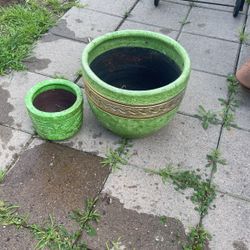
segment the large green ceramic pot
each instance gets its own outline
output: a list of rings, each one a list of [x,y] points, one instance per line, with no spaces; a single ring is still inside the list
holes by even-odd
[[[148,31],[130,30],[125,30],[106,34],[92,41],[84,50],[82,57],[83,74],[85,87],[85,92],[92,110],[98,119],[106,128],[123,137],[130,138],[142,137],[150,134],[158,130],[168,123],[175,114],[183,97],[190,74],[190,59],[185,49],[176,41],[164,35]]]
[[[34,128],[40,137],[50,140],[63,140],[71,137],[81,128],[83,117],[83,99],[81,90],[75,83],[62,79],[54,79],[52,80],[46,80],[35,85],[29,90],[25,98],[25,102],[28,113],[32,121]]]

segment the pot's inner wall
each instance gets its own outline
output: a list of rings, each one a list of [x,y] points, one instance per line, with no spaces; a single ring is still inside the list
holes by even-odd
[[[62,89],[50,89],[52,90],[48,90],[41,93],[34,99],[33,104],[38,110],[46,112],[59,112],[67,109],[72,106],[75,102],[76,101],[76,97],[72,92]]]
[[[90,65],[90,67],[97,76],[105,82],[118,88],[133,90],[148,90],[162,87],[176,80],[182,72],[176,63],[165,55],[153,49],[137,47],[120,47],[108,51],[95,58]]]

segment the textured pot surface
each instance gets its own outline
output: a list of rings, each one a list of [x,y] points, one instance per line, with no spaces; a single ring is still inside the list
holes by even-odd
[[[176,112],[183,97],[184,93],[190,74],[190,61],[186,51],[181,45],[174,40],[166,36],[157,33],[146,31],[126,30],[106,34],[92,41],[85,49],[82,56],[83,74],[86,94],[91,107],[98,120],[107,128],[115,133],[125,137],[131,138],[140,137],[153,133],[168,123]],[[128,48],[130,47],[132,51],[135,48],[145,48],[159,52],[179,67],[180,71],[180,75],[173,81],[159,87],[149,89],[137,90],[125,89],[114,86],[108,82],[106,82],[97,75],[91,67],[91,64],[99,57],[110,51],[120,48]],[[132,60],[140,61],[140,58]]]
[[[80,128],[82,124],[83,116],[83,100],[82,93],[79,87],[75,84],[69,81],[61,79],[55,79],[51,80],[46,80],[37,84],[32,88],[28,92],[25,99],[25,103],[34,128],[40,137],[50,140],[62,140],[67,139],[73,136]],[[55,106],[56,104],[59,108],[50,107],[55,100],[51,99],[56,97],[52,94],[57,91],[59,96],[64,102],[69,102],[69,107],[65,106],[61,111],[54,111],[46,112],[45,110],[53,109],[60,110],[60,109],[59,104],[54,103]],[[46,100],[46,96],[41,96],[47,93],[47,96],[50,96],[50,99]],[[64,94],[65,96],[61,97],[60,96]],[[36,101],[40,98],[40,100]]]

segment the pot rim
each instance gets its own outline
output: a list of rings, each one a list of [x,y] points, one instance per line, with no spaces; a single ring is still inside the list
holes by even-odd
[[[93,40],[87,45],[83,51],[82,56],[82,64],[83,68],[87,75],[91,78],[102,87],[110,91],[126,95],[141,96],[151,94],[159,94],[165,91],[170,91],[180,84],[188,78],[191,70],[191,64],[189,56],[187,52],[182,45],[173,39],[165,35],[158,33],[149,31],[139,30],[121,30],[123,31],[118,31],[107,33]],[[90,67],[88,62],[89,56],[89,52],[99,45],[110,40],[112,40],[117,37],[121,38],[122,37],[129,37],[127,36],[150,38],[156,39],[168,44],[175,48],[175,49],[182,59],[183,61],[183,69],[179,77],[174,81],[162,87],[148,90],[128,90],[115,87],[105,82],[101,79],[94,73]]]
[[[36,84],[27,92],[25,99],[25,105],[29,112],[36,115],[48,118],[54,118],[63,116],[68,114],[75,110],[81,105],[82,105],[83,99],[82,92],[79,86],[78,86],[74,83],[68,80],[62,79],[53,79],[49,80],[45,80]],[[66,109],[58,112],[48,112],[42,111],[36,108],[33,104],[34,98],[39,90],[50,86],[54,86],[57,85],[59,86],[58,90],[59,88],[60,90],[60,86],[65,86],[70,89],[71,89],[73,93],[76,97],[76,99],[73,105]],[[51,89],[47,89],[45,91],[49,90]]]

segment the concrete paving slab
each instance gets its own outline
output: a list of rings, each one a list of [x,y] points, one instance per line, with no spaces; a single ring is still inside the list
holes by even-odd
[[[245,44],[243,44],[241,50],[238,64],[238,68],[248,61],[250,58],[250,46]]]
[[[209,214],[205,218],[203,222],[205,227],[212,235],[212,239],[209,244],[210,248],[214,250],[246,250],[250,249],[250,203],[245,201],[236,199],[229,196],[219,196],[219,194],[214,203],[216,207],[215,209],[209,211]]]
[[[217,10],[213,10],[209,9],[205,10],[201,8],[195,8],[192,8],[187,20],[189,23],[185,24],[183,30],[185,32],[189,32],[195,34],[203,35],[233,41],[239,42],[239,33],[243,26],[244,19],[244,15],[240,15],[236,18],[233,18],[231,13],[227,12],[222,12]],[[216,28],[218,24],[221,28]]]
[[[227,165],[219,168],[214,178],[214,183],[218,186],[219,190],[226,192],[232,193],[237,195],[245,197],[250,198],[250,174],[249,170],[250,166],[250,132],[248,132],[232,128],[231,130],[224,130],[222,134],[220,145],[220,150],[223,156],[227,161]]]
[[[87,242],[90,248],[94,250],[101,250],[108,249],[104,247],[107,243],[113,250],[111,241],[118,241],[120,245],[119,249],[127,249],[160,250],[164,249],[179,250],[183,249],[182,245],[188,244],[183,226],[181,222],[173,218],[166,218],[166,222],[164,224],[160,222],[160,217],[141,213],[140,214],[133,210],[125,209],[118,199],[107,196],[103,196],[97,206],[97,210],[100,212],[101,216],[97,231],[97,237],[93,238],[87,237]]]
[[[32,237],[32,235],[25,229],[19,229],[19,230],[14,227],[10,227],[0,226],[0,240],[1,250],[34,250],[37,243]]]
[[[180,43],[184,46],[189,54],[192,64],[193,69],[195,69],[211,73],[227,76],[228,74],[233,72],[234,68],[235,60],[239,44],[232,42],[219,40],[217,39],[204,37],[190,34],[182,33],[179,39],[178,39]]]
[[[29,118],[27,113],[24,99],[27,91],[37,83],[49,78],[38,74],[27,72],[14,72],[14,73],[0,78],[0,106],[2,111],[0,114],[0,121],[1,123],[30,133],[34,133],[32,126],[31,120]]]
[[[206,130],[203,129],[199,120],[188,116],[177,114],[175,118],[170,123],[170,124],[155,134],[151,136],[133,141],[133,154],[128,163],[145,168],[162,168],[171,163],[175,166],[183,169],[183,168],[192,170],[196,169],[200,169],[205,172],[206,156],[216,146],[219,135],[220,126],[212,126]]]
[[[152,214],[153,215],[170,217],[174,218],[182,222],[187,231],[193,226],[195,226],[199,221],[199,215],[194,209],[193,203],[187,198],[190,194],[190,191],[186,190],[183,194],[175,190],[171,182],[164,184],[159,176],[149,174],[145,172],[145,170],[139,168],[128,166],[123,166],[121,170],[111,173],[106,183],[102,192],[118,199],[123,204],[125,209],[134,210],[140,213]]]
[[[45,143],[28,150],[23,153],[18,161],[5,178],[0,190],[0,199],[9,201],[13,204],[18,204],[20,207],[20,213],[29,214],[30,223],[44,223],[47,219],[49,214],[53,215],[58,223],[64,224],[65,226],[72,227],[72,221],[69,220],[68,216],[71,211],[78,208],[82,209],[87,198],[94,198],[100,192],[109,173],[108,168],[103,168],[100,163],[101,158],[52,143]]]
[[[246,129],[250,131],[250,111],[249,113],[250,107],[250,92],[248,89],[241,87],[240,86],[237,96],[237,98],[239,102],[239,106],[236,110],[235,114],[236,118],[235,121],[238,127]]]
[[[32,136],[28,134],[20,131],[19,131],[3,126],[0,125],[0,170],[7,170],[12,162],[17,158],[22,149]]]
[[[160,7],[159,8],[155,8],[152,1],[144,0],[140,0],[128,18],[128,20],[131,20],[140,22],[151,25],[156,25],[165,28],[169,29],[167,28],[173,29],[178,31],[181,27],[181,23],[187,15],[190,7],[186,5],[175,4],[170,2],[162,2]]]
[[[132,7],[136,2],[136,0],[107,0],[103,1],[97,0],[80,0],[79,2],[83,4],[87,4],[85,8],[102,12],[105,12],[109,14],[118,15],[123,17]]]
[[[61,18],[57,26],[56,26],[50,30],[54,34],[81,41],[87,43],[93,39],[108,32],[114,31],[122,20],[122,18],[109,15],[97,12],[84,8],[85,9],[77,8],[72,8],[65,14],[63,18]]]
[[[81,55],[84,48],[86,44],[67,39],[48,33],[38,42],[30,57],[31,58],[26,59],[25,63],[29,71],[38,73],[53,77],[64,77],[70,80],[75,80],[77,71],[81,68]]]
[[[89,106],[85,94],[84,97],[84,116],[83,125],[78,133],[73,137],[68,140],[63,141],[57,143],[60,143],[76,149],[103,157],[107,154],[109,148],[116,148],[117,144],[120,140],[120,138],[109,131],[102,126],[97,120],[91,110]]]
[[[250,43],[250,21],[248,17],[245,27],[245,33],[247,34],[247,38],[245,42],[247,42],[245,43],[249,45]]]
[[[189,114],[193,115],[197,114],[198,105],[202,105],[205,109],[210,110],[217,111],[221,110],[221,106],[218,98],[227,98],[227,83],[226,78],[214,75],[193,70],[191,73],[191,75],[186,92],[180,107],[180,111]]]
[[[141,23],[127,20],[127,21],[124,22],[119,29],[120,30],[130,29],[143,30],[151,31],[161,33],[170,37],[174,39],[176,39],[178,34],[178,32],[171,29],[159,27],[157,26],[148,25]]]
[[[222,11],[226,11],[231,13],[232,19],[233,17],[233,10],[234,8],[230,6],[235,6],[235,0],[222,0],[218,1],[212,0],[207,0],[203,2],[205,2],[212,3],[212,4],[197,3],[195,3],[195,7],[196,6],[208,9],[208,8],[221,10]],[[244,6],[244,10],[239,13],[246,13],[247,5],[246,3]],[[217,5],[213,4],[214,3],[218,3],[223,5]],[[205,9],[204,11],[206,11]]]

